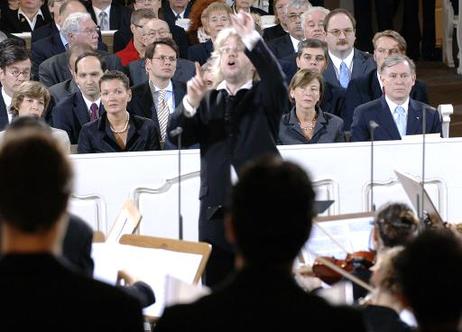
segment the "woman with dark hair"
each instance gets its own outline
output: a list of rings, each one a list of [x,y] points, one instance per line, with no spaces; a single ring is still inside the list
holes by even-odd
[[[127,110],[127,105],[131,98],[131,93],[128,76],[119,71],[108,71],[101,77],[99,82],[101,94],[101,101],[104,106],[105,112],[101,117],[84,125],[80,132],[78,143],[78,153],[85,153],[114,152],[131,151],[139,151],[156,150],[160,149],[159,134],[156,126],[153,120],[138,116],[129,114]]]
[[[289,98],[295,105],[288,114],[283,115],[280,123],[279,138],[280,144],[302,144],[323,143],[344,142],[343,120],[335,115],[325,112],[319,107],[319,102],[322,98],[323,90],[323,80],[320,73],[305,69],[301,69],[295,74],[290,83],[289,88]]]

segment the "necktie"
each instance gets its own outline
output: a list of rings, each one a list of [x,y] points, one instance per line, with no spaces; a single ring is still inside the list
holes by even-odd
[[[165,90],[159,90],[158,108],[157,113],[160,130],[161,137],[161,141],[164,142],[166,137],[167,126],[169,117],[169,110],[167,102],[166,95],[167,91]]]
[[[406,114],[404,109],[402,106],[398,105],[395,109],[394,112],[394,116],[395,122],[402,138],[404,136],[406,135],[406,123],[407,119],[406,118]]]
[[[180,19],[181,19],[181,18],[180,14],[177,14],[175,18],[175,20]]]
[[[99,115],[99,109],[97,104],[96,103],[92,103],[90,107],[90,121],[92,121],[98,119]]]
[[[103,11],[102,10],[99,14],[100,24],[100,29],[104,31],[109,30],[109,25],[107,17],[107,13]]]
[[[346,89],[348,86],[350,78],[350,74],[349,69],[345,62],[342,61],[340,65],[339,76],[339,81],[341,86]]]

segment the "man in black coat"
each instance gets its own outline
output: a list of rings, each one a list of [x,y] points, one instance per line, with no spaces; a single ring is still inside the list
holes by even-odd
[[[199,143],[201,151],[201,173],[199,235],[199,240],[211,243],[213,247],[205,275],[206,284],[213,285],[223,280],[233,268],[233,248],[224,237],[223,208],[227,194],[231,186],[232,173],[239,173],[242,166],[246,161],[264,154],[278,154],[276,144],[281,116],[288,108],[288,97],[283,75],[277,62],[254,27],[254,22],[251,14],[241,13],[232,18],[233,29],[224,29],[218,34],[216,41],[219,69],[224,80],[218,84],[217,89],[207,92],[208,88],[202,77],[198,65],[196,76],[187,83],[187,94],[171,119],[169,126],[169,131],[179,126],[183,127],[182,142],[187,146]],[[253,82],[253,77],[256,70],[261,78],[259,82]]]
[[[15,10],[8,9],[2,12],[0,18],[0,29],[7,32],[13,33],[30,32],[52,21],[52,19],[47,6],[43,4],[42,0],[31,0],[25,1],[23,0],[19,2],[19,8]]]
[[[99,26],[102,31],[111,30],[116,30],[128,28],[130,24],[130,20],[131,12],[129,8],[122,5],[116,1],[108,0],[93,0],[88,2],[86,6],[87,10],[90,14],[94,22]],[[106,15],[104,19],[102,19],[102,15]]]

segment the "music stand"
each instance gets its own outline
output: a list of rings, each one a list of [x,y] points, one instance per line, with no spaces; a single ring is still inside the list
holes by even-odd
[[[408,197],[412,205],[416,211],[420,211],[420,205],[423,202],[422,212],[423,210],[425,215],[428,215],[433,221],[434,217],[436,222],[444,223],[439,212],[434,204],[425,188],[421,188],[423,187],[420,181],[413,177],[409,175],[396,170],[394,171],[397,177]],[[419,196],[423,194],[423,199]]]

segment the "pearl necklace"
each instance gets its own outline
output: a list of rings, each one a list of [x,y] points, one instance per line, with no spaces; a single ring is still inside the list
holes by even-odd
[[[316,123],[316,119],[314,119],[312,120],[308,122],[307,121],[305,126],[302,126],[301,121],[299,124],[300,128],[305,131],[312,131],[314,128]]]
[[[127,113],[127,117],[124,127],[120,130],[118,131],[113,128],[111,124],[110,123],[110,128],[112,132],[116,134],[120,134],[126,132],[128,128],[128,125],[130,116],[128,112],[125,113]]]

